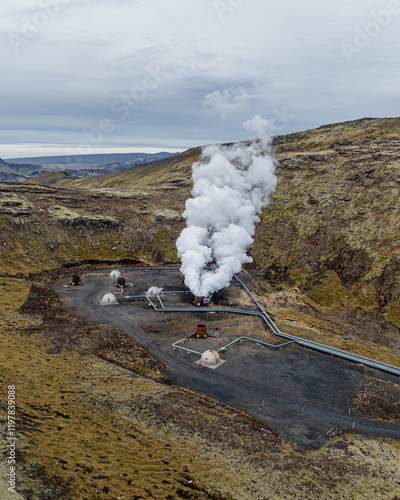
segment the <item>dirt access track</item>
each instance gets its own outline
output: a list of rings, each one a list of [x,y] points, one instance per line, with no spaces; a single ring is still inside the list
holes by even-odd
[[[261,319],[257,317],[218,311],[222,305],[250,311],[255,307],[241,286],[231,286],[214,295],[213,302],[208,312],[191,312],[193,296],[184,285],[177,269],[130,269],[121,271],[129,284],[121,295],[115,281],[109,275],[111,269],[89,274],[80,286],[65,287],[69,280],[64,278],[52,284],[66,310],[85,319],[119,327],[130,337],[147,349],[165,365],[167,379],[172,383],[198,392],[235,407],[270,425],[298,449],[318,449],[333,432],[348,432],[400,439],[400,426],[394,423],[368,419],[357,412],[357,402],[361,393],[368,398],[368,387],[381,384],[393,389],[391,398],[398,401],[399,377],[292,344],[276,349],[252,342],[241,342],[220,353],[225,363],[214,370],[196,363],[201,353],[209,349],[217,350],[243,336],[274,345],[283,344],[284,340],[272,334]],[[160,297],[165,307],[186,307],[188,312],[162,312],[154,310],[144,295],[149,287],[163,287]],[[192,338],[179,345],[193,352],[174,348],[173,344],[193,333],[199,323],[206,324],[210,337],[203,339]],[[100,305],[101,297],[110,292],[118,296],[118,305]],[[201,414],[193,417],[201,419]],[[218,337],[211,336],[218,332]]]

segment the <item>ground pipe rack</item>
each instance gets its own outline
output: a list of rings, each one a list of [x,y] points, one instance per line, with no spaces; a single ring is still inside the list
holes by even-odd
[[[308,340],[289,334],[280,331],[268,314],[243,282],[237,275],[233,276],[248,294],[259,310],[255,311],[240,309],[236,309],[225,307],[218,308],[202,307],[178,307],[168,308],[164,307],[158,308],[150,298],[146,296],[141,296],[149,301],[154,310],[161,312],[198,312],[217,313],[224,312],[256,316],[260,317],[268,326],[272,332],[274,334],[291,342],[318,352],[331,355],[365,366],[380,370],[393,375],[400,376],[400,368],[378,361],[345,351],[322,344]],[[157,269],[164,269],[175,270],[180,268],[170,267],[164,267],[154,268],[149,267],[145,268],[118,268],[121,269],[128,269],[132,270],[144,269],[148,270]],[[250,339],[254,341],[261,344],[261,342]]]
[[[260,310],[258,314],[270,328],[272,332],[276,335],[296,343],[304,347],[309,348],[322,353],[333,355],[340,358],[363,365],[371,367],[400,377],[400,368],[355,354],[354,354],[322,344],[297,337],[280,331],[267,313],[258,302],[244,283],[235,275],[234,277],[238,280]]]

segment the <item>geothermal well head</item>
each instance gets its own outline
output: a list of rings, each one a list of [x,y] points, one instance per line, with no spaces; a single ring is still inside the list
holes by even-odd
[[[200,307],[204,306],[204,296],[195,296],[194,305]]]
[[[201,365],[202,366],[214,369],[220,366],[224,363],[225,363],[225,360],[221,360],[220,356],[219,356],[218,352],[215,351],[210,349],[202,353],[201,356],[200,360],[196,361],[196,363]]]
[[[111,271],[110,276],[110,278],[115,279],[117,279],[121,277],[121,273],[118,269],[116,270]]]
[[[196,327],[195,337],[198,338],[207,338],[208,334],[207,333],[207,326],[204,324],[198,324]]]
[[[114,305],[118,304],[118,302],[116,296],[112,293],[106,293],[102,298],[100,302],[101,305]]]

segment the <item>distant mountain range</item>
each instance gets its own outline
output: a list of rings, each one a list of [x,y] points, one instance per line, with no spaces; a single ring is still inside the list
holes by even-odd
[[[89,177],[104,174],[108,174],[120,172],[130,167],[160,160],[172,157],[178,153],[162,152],[152,154],[141,153],[111,154],[96,154],[77,156],[57,156],[26,158],[16,158],[4,160],[0,160],[0,181],[12,181],[21,182],[51,172],[64,172],[71,177]]]

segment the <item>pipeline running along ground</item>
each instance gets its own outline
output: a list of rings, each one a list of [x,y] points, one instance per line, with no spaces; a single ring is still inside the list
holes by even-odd
[[[176,268],[131,268],[123,270],[128,282],[132,283],[119,298],[118,306],[100,306],[100,299],[106,292],[116,292],[115,280],[110,279],[108,272],[91,273],[81,286],[65,289],[66,279],[59,280],[51,286],[59,295],[64,307],[71,313],[96,322],[118,326],[164,363],[167,377],[175,384],[199,392],[244,411],[260,421],[270,424],[287,440],[299,448],[315,449],[322,445],[332,428],[341,428],[345,432],[355,432],[400,439],[400,427],[395,424],[366,419],[354,412],[353,399],[368,378],[399,384],[398,376],[377,369],[311,349],[297,341],[278,350],[262,344],[282,344],[283,331],[279,337],[267,329],[258,303],[245,306],[197,308],[191,306],[190,297]],[[197,323],[206,323],[210,331],[217,328],[220,333],[219,338],[189,339],[190,351],[203,352],[209,349],[220,350],[221,357],[227,361],[214,371],[195,363],[199,358],[197,354],[174,348],[174,343],[192,333]],[[143,296],[151,286],[163,287],[162,300],[156,311]],[[258,342],[238,341],[240,337],[254,338]],[[234,297],[243,287],[232,287]],[[242,278],[237,278],[253,298]],[[287,336],[290,341],[294,336]]]

